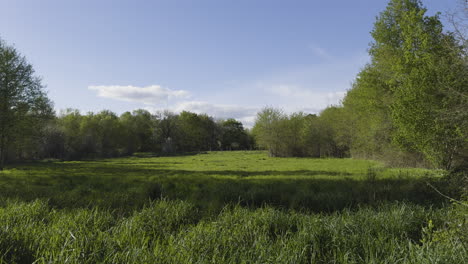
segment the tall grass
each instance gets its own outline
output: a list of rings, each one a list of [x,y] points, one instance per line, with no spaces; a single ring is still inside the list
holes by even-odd
[[[449,240],[433,239],[435,234],[444,230],[448,222],[456,219],[450,208],[434,209],[403,203],[382,204],[376,208],[363,207],[353,211],[347,210],[330,214],[307,214],[291,211],[287,212],[268,207],[253,210],[237,206],[228,208],[213,217],[202,217],[194,206],[187,202],[161,200],[150,204],[126,217],[118,217],[109,210],[89,209],[55,210],[44,201],[38,200],[29,203],[8,201],[0,211],[0,263],[232,263],[467,263],[466,238],[452,236]]]

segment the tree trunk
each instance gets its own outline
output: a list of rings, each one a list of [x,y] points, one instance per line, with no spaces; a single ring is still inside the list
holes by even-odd
[[[4,167],[5,155],[5,149],[6,141],[5,136],[6,135],[2,134],[0,140],[0,171],[2,171]]]
[[[4,157],[3,150],[4,149],[0,150],[1,154],[0,152],[0,171],[3,171],[4,165]]]

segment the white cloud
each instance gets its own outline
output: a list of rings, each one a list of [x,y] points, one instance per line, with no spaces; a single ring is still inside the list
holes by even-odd
[[[160,85],[154,85],[143,87],[134,86],[104,85],[97,86],[89,86],[88,89],[97,91],[98,96],[108,98],[120,100],[124,101],[128,101],[139,102],[150,105],[154,105],[162,103],[167,101],[172,98],[186,98],[190,95],[187,91],[183,90],[173,90],[159,86]]]

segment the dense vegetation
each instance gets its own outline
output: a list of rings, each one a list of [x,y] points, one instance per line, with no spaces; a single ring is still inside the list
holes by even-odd
[[[369,50],[372,61],[361,70],[341,105],[328,107],[318,115],[299,113],[287,114],[278,109],[266,108],[259,113],[251,133],[237,119],[217,120],[205,114],[135,111],[118,115],[110,111],[82,114],[78,110],[68,109],[57,115],[32,67],[12,46],[0,40],[0,263],[468,263],[466,246],[468,242],[467,232],[468,88],[467,42],[463,35],[444,31],[438,15],[428,17],[419,0],[391,0],[386,10],[380,14],[371,33],[374,40]],[[262,151],[251,151],[256,148],[268,150],[269,155]],[[214,152],[214,150],[251,150]]]
[[[466,208],[447,205],[447,200],[431,188],[427,183],[445,192],[460,183],[449,181],[438,171],[422,169],[392,169],[372,161],[348,159],[270,158],[265,152],[211,152],[204,154],[170,157],[152,157],[142,154],[135,157],[89,161],[51,162],[31,163],[4,170],[0,182],[0,262],[9,263],[64,263],[325,263],[462,263],[466,261]],[[460,194],[449,193],[452,197],[459,198]]]
[[[136,152],[151,152],[163,155],[214,150],[244,150],[253,148],[253,139],[240,122],[233,119],[221,120],[216,121],[211,117],[204,114],[198,114],[184,111],[179,114],[167,112],[152,114],[145,110],[136,110],[132,112],[126,112],[119,116],[110,111],[104,111],[83,115],[77,110],[68,109],[57,116],[50,115],[34,130],[22,130],[23,137],[19,138],[8,135],[8,146],[5,142],[5,151],[4,158],[11,162],[25,160],[51,158],[70,160],[74,160],[131,155]]]
[[[40,79],[36,76],[32,67],[17,50],[0,39],[0,171],[7,162],[52,158],[74,160],[131,155],[135,152],[150,152],[168,155],[169,154],[206,151],[211,150],[245,150],[254,148],[253,139],[240,121],[233,119],[217,120],[205,114],[199,114],[183,111],[178,114],[165,111],[153,114],[145,110],[136,110],[132,112],[126,112],[119,116],[112,112],[106,110],[96,113],[81,114],[78,110],[68,109],[62,112],[57,116],[52,109],[52,103],[47,97]]]
[[[420,2],[415,0],[395,0],[390,2],[386,10],[380,14],[371,33],[374,40],[369,49],[371,60],[359,73],[352,87],[347,93],[341,105],[327,108],[318,116],[299,113],[287,115],[276,109],[267,108],[259,113],[254,129],[259,144],[268,149],[273,156],[292,156],[339,157],[348,156],[383,160],[394,165],[419,166],[430,166],[447,169],[465,166],[468,159],[468,107],[468,43],[463,35],[443,31],[443,27],[438,15],[427,16]]]
[[[0,240],[0,262],[7,263],[194,263],[428,263],[466,263],[466,235],[445,225],[447,218],[460,221],[455,212],[449,209],[430,209],[414,205],[396,204],[382,205],[375,209],[364,208],[354,211],[347,210],[329,215],[321,214],[305,214],[281,211],[268,207],[250,210],[239,207],[224,210],[221,214],[210,219],[201,218],[196,208],[187,202],[159,201],[151,204],[127,217],[117,218],[110,211],[101,209],[85,210],[81,209],[56,211],[40,200],[30,203],[10,202],[0,209],[0,218],[2,225]]]

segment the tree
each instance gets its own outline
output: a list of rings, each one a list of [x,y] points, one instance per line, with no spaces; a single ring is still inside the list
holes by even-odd
[[[179,141],[180,133],[178,127],[178,116],[174,113],[167,111],[157,113],[157,117],[158,123],[156,127],[156,141],[160,147],[159,146],[160,150],[164,153],[173,153],[177,151],[175,142]]]
[[[216,124],[213,119],[205,114],[198,114],[186,111],[182,111],[179,115],[177,119],[177,128],[179,133],[179,137],[176,142],[175,142],[179,151],[187,152],[196,151],[212,150],[216,148],[218,135],[217,131]]]
[[[66,136],[62,128],[57,125],[57,119],[50,121],[45,127],[44,126],[42,131],[40,151],[41,153],[41,158],[52,158],[63,159],[65,156],[65,138]]]
[[[344,158],[349,156],[349,148],[351,143],[350,130],[349,115],[345,111],[343,107],[334,106],[330,106],[322,111],[318,119],[319,123],[322,142],[321,156],[334,157]]]
[[[59,130],[63,132],[64,138],[64,158],[71,159],[79,159],[83,157],[82,148],[82,133],[82,128],[81,124],[85,117],[80,114],[79,110],[73,109],[67,109],[62,111],[57,119],[57,125]]]
[[[195,113],[190,112],[186,111],[182,111],[179,115],[178,120],[178,128],[181,135],[180,139],[176,142],[179,151],[188,152],[196,151],[200,151],[203,143],[203,127],[202,129],[199,116]]]
[[[283,152],[284,140],[283,142],[285,132],[282,128],[282,125],[287,117],[282,110],[267,107],[260,111],[257,115],[254,126],[252,132],[254,136],[259,147],[269,150],[269,155],[274,157],[277,156],[282,156]]]
[[[271,108],[267,107],[257,114],[257,117],[252,132],[259,146],[269,151],[269,155],[275,157],[301,156],[305,156],[303,137],[303,133],[305,126],[306,117],[302,112],[294,113],[289,116],[279,109]]]
[[[34,70],[31,64],[27,63],[26,59],[18,53],[16,49],[8,45],[0,39],[0,170],[3,170],[8,149],[12,147],[15,142],[17,143],[22,139],[26,139],[33,133],[37,131],[37,126],[40,126],[43,120],[50,118],[53,114],[51,103],[47,97],[40,80],[35,74]]]
[[[385,67],[380,67],[375,63],[371,63],[366,66],[358,75],[351,89],[347,93],[343,101],[343,111],[342,115],[346,115],[346,124],[347,128],[343,127],[338,129],[339,133],[348,132],[348,143],[351,147],[351,152],[354,157],[369,158],[377,158],[390,148],[393,125],[391,118],[391,110],[390,106],[393,98],[390,87],[387,83],[389,75]],[[322,117],[325,118],[326,113],[322,113]]]
[[[232,118],[220,122],[221,132],[221,150],[225,150],[248,149],[248,136],[244,128],[242,123]]]
[[[100,150],[99,155],[103,157],[112,157],[117,156],[121,154],[122,144],[121,140],[123,137],[123,129],[120,121],[116,114],[108,110],[104,110],[93,117],[97,119],[99,140],[100,140]]]
[[[460,132],[460,136],[463,142],[458,152],[454,157],[454,166],[468,168],[468,90],[466,87],[464,91],[459,91],[451,86],[446,86],[444,90],[444,94],[449,100],[451,105],[447,105],[449,111],[441,112],[440,119],[456,123]],[[451,45],[452,43],[447,43],[449,48],[458,55],[461,60],[460,64],[464,65],[464,67],[459,67],[459,65],[452,65],[451,73],[459,76],[459,81],[463,84],[468,83],[468,3],[464,0],[459,0],[459,5],[456,11],[449,12],[446,17],[453,29],[453,36],[456,41],[456,46]]]
[[[120,118],[120,122],[122,123],[123,135],[125,138],[125,146],[124,146],[126,154],[131,154],[136,151],[146,152],[149,151],[156,151],[156,126],[157,122],[156,117],[146,110],[142,109],[138,109],[133,111],[132,113],[128,112],[123,113]]]
[[[292,113],[286,118],[280,122],[280,126],[283,131],[282,137],[283,145],[283,156],[304,156],[306,152],[305,152],[303,136],[305,126],[306,116],[303,112],[296,113]]]
[[[455,119],[450,109],[452,105],[463,105],[459,97],[449,95],[458,94],[466,95],[467,79],[466,61],[463,57],[462,49],[452,34],[443,33],[443,28],[438,15],[430,16],[425,15],[426,11],[419,0],[391,0],[385,11],[380,14],[371,33],[374,40],[371,46],[370,51],[373,66],[378,68],[384,82],[389,88],[391,94],[390,113],[394,129],[393,141],[406,150],[420,152],[437,167],[450,168],[453,160],[467,140],[459,120]]]
[[[305,123],[302,135],[302,139],[304,150],[307,156],[314,157],[321,157],[322,149],[322,145],[325,141],[324,136],[326,131],[322,128],[322,123],[318,116],[314,114],[310,114],[305,117]]]

